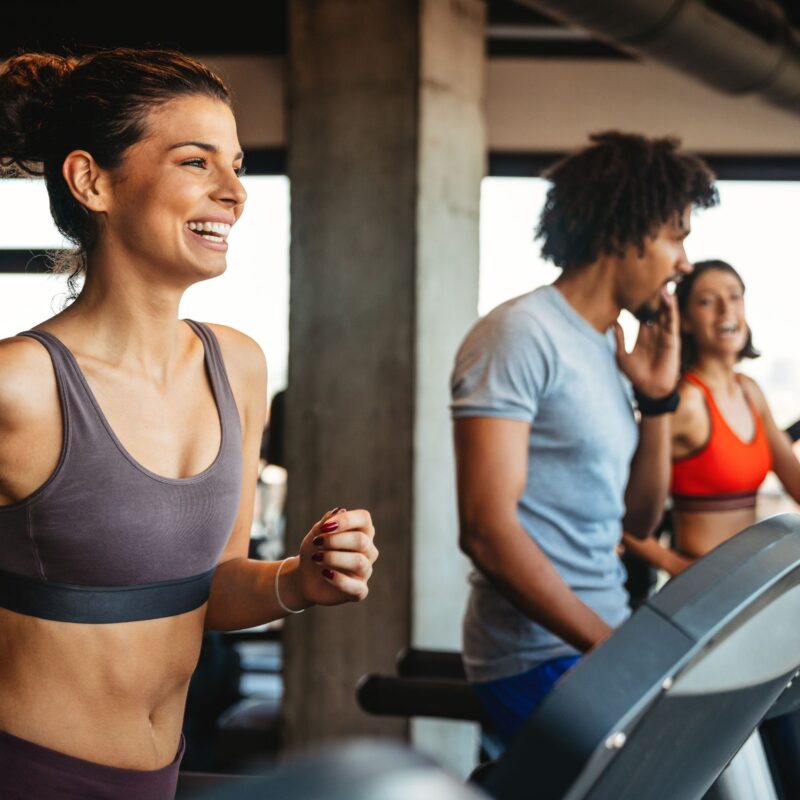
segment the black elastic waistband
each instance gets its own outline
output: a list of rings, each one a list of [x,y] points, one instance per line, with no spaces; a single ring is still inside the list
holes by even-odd
[[[178,615],[199,608],[208,598],[215,566],[208,571],[184,578],[129,586],[84,586],[53,582],[0,570],[0,607],[22,614],[58,621],[81,623],[113,623],[152,619]]]

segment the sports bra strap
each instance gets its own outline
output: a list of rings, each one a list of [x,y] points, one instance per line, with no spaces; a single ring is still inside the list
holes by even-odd
[[[708,386],[694,373],[686,371],[683,375],[683,379],[696,386],[700,389],[706,397],[711,397],[711,392]]]
[[[707,402],[708,408],[712,418],[716,418],[723,423],[726,429],[738,439],[738,435],[732,429],[730,425],[722,414],[713,396],[711,389],[694,373],[688,371],[683,374],[684,379],[701,389]],[[742,384],[742,376],[738,373],[734,373],[737,382],[741,388],[747,405],[751,413],[754,423],[753,442],[760,434],[762,426],[762,421],[760,413]]]

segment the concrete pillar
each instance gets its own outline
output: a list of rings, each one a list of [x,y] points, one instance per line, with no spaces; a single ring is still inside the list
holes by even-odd
[[[290,5],[289,148],[292,223],[289,384],[287,410],[289,461],[288,522],[290,552],[313,521],[333,505],[370,508],[376,525],[381,554],[366,602],[332,609],[314,609],[288,620],[285,637],[285,708],[290,745],[369,734],[409,736],[405,722],[367,716],[358,710],[353,693],[358,676],[369,671],[393,671],[394,654],[407,644],[459,648],[466,589],[466,560],[458,553],[448,381],[457,344],[477,314],[479,188],[485,162],[483,98],[485,6],[482,0],[293,0]],[[446,749],[465,751],[463,726],[414,723],[414,741],[454,764]]]

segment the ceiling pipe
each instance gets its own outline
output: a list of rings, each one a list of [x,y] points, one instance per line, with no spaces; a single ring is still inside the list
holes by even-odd
[[[800,37],[792,28],[782,9],[771,0],[602,0],[517,0],[520,4],[533,8],[569,25],[577,26],[630,52],[644,55],[683,71],[718,89],[731,94],[757,94],[773,104],[800,115]]]

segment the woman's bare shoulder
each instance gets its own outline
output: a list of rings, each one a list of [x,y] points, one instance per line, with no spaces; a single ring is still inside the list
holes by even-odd
[[[0,504],[7,504],[26,496],[51,473],[58,459],[62,421],[59,411],[58,391],[52,362],[46,348],[31,337],[15,336],[0,340]]]
[[[56,390],[55,378],[49,353],[42,345],[31,337],[21,336],[0,339],[0,428],[8,429],[21,422],[25,422],[42,414],[52,414],[51,396]]]
[[[265,409],[267,392],[267,366],[265,356],[261,347],[255,339],[233,327],[216,323],[205,323],[214,333],[219,343],[228,378],[243,419],[258,419],[261,426],[266,413]]]
[[[672,436],[674,447],[681,444],[694,447],[697,439],[703,437],[708,416],[704,396],[700,388],[690,382],[683,380],[679,384],[678,389],[680,401],[676,410],[672,416]]]
[[[689,418],[694,416],[699,413],[705,415],[706,411],[705,406],[705,399],[702,390],[694,384],[685,380],[681,380],[678,386],[680,401],[675,413],[676,418]]]
[[[217,338],[227,368],[236,370],[252,376],[266,370],[266,361],[263,350],[257,341],[247,334],[233,327],[217,323],[204,323],[213,331]]]

